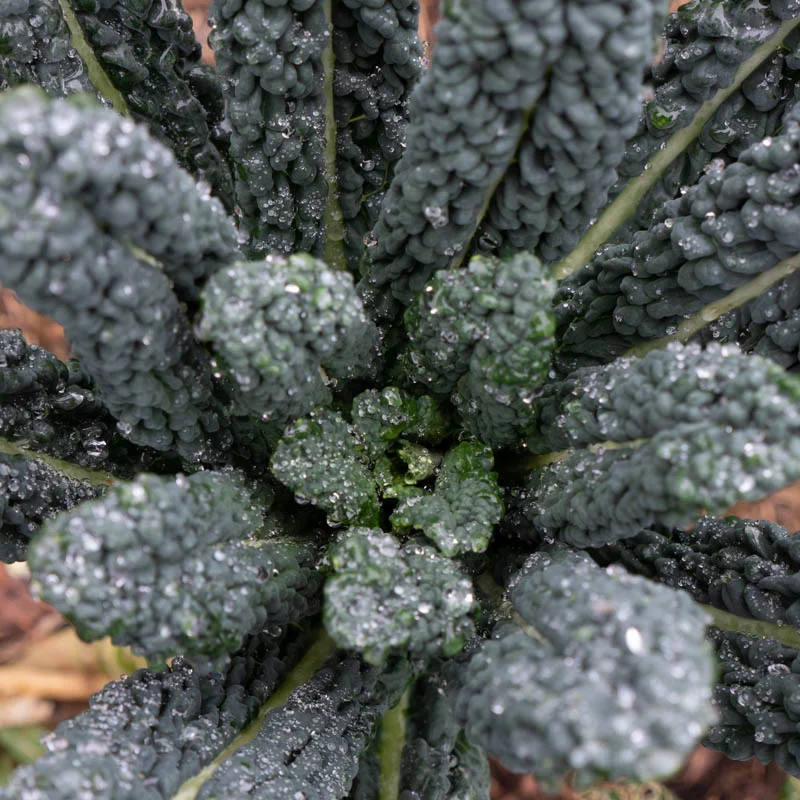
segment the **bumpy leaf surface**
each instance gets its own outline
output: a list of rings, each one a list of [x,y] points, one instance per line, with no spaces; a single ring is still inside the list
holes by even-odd
[[[313,504],[326,512],[330,524],[377,524],[380,510],[375,481],[360,452],[358,442],[348,424],[337,414],[319,409],[312,417],[301,419],[289,427],[275,449],[271,463],[274,476],[290,488],[300,502]]]
[[[0,562],[8,563],[25,560],[29,541],[39,529],[44,521],[56,515],[100,494],[102,489],[82,479],[69,477],[33,455],[0,453],[0,548]]]
[[[313,542],[288,539],[266,527],[261,508],[235,477],[206,471],[173,480],[144,474],[131,483],[114,485],[99,502],[86,504],[52,521],[37,539],[30,555],[31,567],[44,598],[72,619],[82,637],[89,640],[110,636],[118,644],[130,645],[135,652],[162,659],[183,653],[201,665],[205,659],[218,659],[240,646],[246,634],[273,624],[287,624],[317,611],[321,576],[314,568],[316,549]]]
[[[385,667],[368,666],[357,658],[342,654],[335,656],[306,684],[295,691],[283,707],[269,711],[255,739],[241,748],[204,783],[198,795],[198,800],[226,800],[232,797],[251,798],[255,800],[284,800],[301,796],[323,800],[339,800],[345,796],[358,771],[358,759],[366,748],[382,715],[399,699],[411,677],[409,661],[399,660]]]
[[[720,720],[708,731],[704,744],[737,760],[745,760],[756,756],[764,765],[773,761],[793,775],[800,769],[798,729],[800,718],[800,652],[772,639],[712,630],[710,637],[716,648],[720,664],[719,683],[713,694],[720,709]]]
[[[320,367],[336,377],[347,378],[368,375],[377,350],[377,330],[366,315],[348,274],[329,269],[321,262],[307,255],[297,254],[287,257],[268,255],[264,262],[239,262],[219,271],[205,288],[202,320],[199,329],[199,337],[211,343],[236,389],[236,400],[241,410],[282,427],[290,420],[308,412],[317,405],[330,403],[331,395]]]
[[[95,800],[169,800],[183,784],[211,762],[255,716],[297,657],[297,646],[283,637],[259,634],[234,655],[224,672],[201,676],[181,656],[162,671],[139,670],[123,680],[111,682],[91,699],[89,710],[63,723],[45,740],[46,754],[31,766],[17,771],[8,786],[0,790],[2,800],[24,797],[33,800],[73,800],[86,797]]]
[[[497,637],[485,643],[470,662],[455,708],[469,738],[517,772],[536,770],[536,779],[554,787],[567,770],[575,769],[584,781],[617,776],[667,776],[677,769],[713,716],[710,705],[711,657],[703,638],[705,615],[683,594],[624,573],[603,571],[584,555],[567,550],[535,554],[512,586],[511,600],[524,621],[521,627],[501,627]]]
[[[402,356],[404,376],[413,383],[437,394],[452,393],[452,399],[468,429],[488,444],[495,447],[516,446],[533,421],[531,401],[536,388],[547,376],[554,344],[555,323],[550,306],[556,285],[538,259],[525,252],[503,260],[490,257],[474,257],[466,270],[439,271],[404,316],[410,346]]]
[[[699,602],[710,604],[739,616],[800,627],[800,541],[781,526],[771,521],[731,518],[721,519],[704,515],[691,530],[673,529],[646,530],[631,539],[618,541],[612,546],[592,552],[601,563],[620,562],[630,571],[689,592]]]
[[[712,346],[703,351],[697,346],[673,345],[640,358],[620,360],[604,368],[578,370],[571,378],[549,384],[538,401],[539,432],[528,441],[532,452],[563,451],[531,474],[520,506],[535,530],[578,547],[597,546],[633,536],[651,525],[684,526],[705,510],[720,511],[740,498],[758,499],[800,477],[798,385],[795,378],[767,360],[742,355],[737,348]]]
[[[207,456],[211,439],[217,451],[227,445],[221,409],[212,396],[211,372],[205,356],[191,339],[189,325],[172,285],[187,299],[196,298],[197,283],[235,251],[234,231],[219,202],[203,195],[189,175],[179,168],[172,153],[131,121],[102,108],[82,108],[62,99],[51,102],[31,89],[20,89],[0,101],[0,203],[5,211],[0,222],[0,279],[13,287],[28,304],[59,319],[83,368],[94,380],[109,411],[118,419],[120,431],[131,441],[160,450],[176,449],[189,461]],[[149,263],[150,256],[160,259],[163,270]]]

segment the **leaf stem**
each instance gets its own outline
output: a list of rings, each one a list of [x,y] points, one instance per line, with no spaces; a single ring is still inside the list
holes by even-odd
[[[471,250],[473,240],[482,223],[496,192],[506,176],[507,170],[516,161],[520,146],[528,130],[532,113],[537,104],[535,103],[525,111],[519,135],[508,161],[493,183],[487,189],[482,207],[479,212],[472,229],[464,242],[463,246],[450,262],[449,269],[459,268]]]
[[[587,451],[593,453],[601,453],[608,450],[635,449],[649,442],[650,438],[642,438],[622,442],[608,441],[593,443],[580,448],[572,448],[543,454],[522,456],[514,459],[508,463],[504,462],[503,467],[504,471],[517,472],[525,472],[537,469],[565,460],[576,451]]]
[[[115,87],[100,63],[85,36],[82,28],[69,0],[58,0],[63,15],[72,37],[72,44],[86,65],[90,81],[100,95],[111,103],[112,107],[119,113],[128,116],[130,112],[125,99],[121,92]]]
[[[800,631],[789,625],[781,625],[765,621],[740,617],[730,612],[719,609],[709,605],[697,603],[701,608],[712,617],[712,625],[722,630],[737,633],[774,639],[791,648],[800,650]]]
[[[37,451],[24,448],[4,438],[0,438],[0,453],[8,455],[20,455],[30,459],[37,459],[66,476],[73,479],[87,482],[94,486],[108,486],[118,482],[118,478],[104,471],[88,469]]]
[[[215,759],[196,775],[186,781],[173,796],[171,800],[194,800],[205,782],[211,777],[216,770],[240,748],[254,739],[263,725],[267,713],[272,709],[285,705],[291,693],[310,679],[335,650],[336,646],[324,629],[320,628],[316,633],[312,644],[300,661],[288,672],[283,681],[261,709],[256,719],[235,738]]]
[[[663,348],[671,342],[685,343],[698,332],[723,315],[740,307],[750,300],[756,298],[771,286],[786,278],[800,268],[800,254],[796,254],[757,276],[757,277],[734,290],[723,298],[708,304],[698,311],[682,320],[674,334],[637,344],[624,353],[623,357],[640,357],[655,349]]]
[[[637,177],[632,179],[583,236],[574,250],[554,268],[555,278],[562,279],[571,275],[591,260],[594,254],[635,211],[638,205],[656,181],[673,161],[697,138],[705,125],[724,102],[739,89],[744,80],[778,48],[789,33],[800,24],[800,17],[783,22],[773,36],[756,49],[750,57],[740,65],[731,84],[718,92],[700,107],[689,125],[676,131],[656,153]]]
[[[342,211],[339,203],[338,178],[336,159],[337,141],[337,130],[335,116],[333,83],[334,83],[335,60],[333,43],[332,0],[325,0],[324,6],[325,14],[330,34],[328,44],[322,54],[322,61],[324,78],[325,148],[324,154],[327,194],[324,218],[324,238],[323,259],[332,270],[344,271],[347,267],[344,249],[344,229]]]
[[[405,743],[407,712],[411,690],[407,689],[403,694],[398,703],[385,714],[382,721],[380,731],[379,757],[380,777],[379,793],[377,800],[397,800],[400,788],[402,751]]]

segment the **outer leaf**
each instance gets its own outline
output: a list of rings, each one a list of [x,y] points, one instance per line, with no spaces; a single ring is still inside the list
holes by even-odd
[[[764,765],[773,761],[792,775],[800,776],[800,759],[798,753],[797,721],[800,716],[800,661],[798,652],[770,639],[712,630],[709,637],[716,647],[721,669],[720,680],[713,696],[720,707],[720,720],[708,733],[704,744],[737,760],[745,760],[756,756]]]
[[[745,357],[732,347],[722,348],[672,345],[641,358],[621,360],[605,368],[580,370],[563,382],[550,384],[539,401],[539,434],[528,442],[533,451],[575,448],[553,456],[543,456],[528,482],[521,508],[536,530],[578,547],[597,546],[633,536],[653,524],[679,527],[699,516],[701,509],[720,511],[740,498],[756,500],[799,478],[800,385],[775,365],[756,357]]]
[[[201,472],[174,481],[144,474],[134,482],[113,487],[102,500],[82,506],[52,521],[37,539],[30,553],[31,568],[43,597],[73,620],[81,636],[89,641],[110,635],[116,644],[130,645],[134,651],[160,660],[180,653],[202,664],[205,659],[218,659],[238,648],[247,634],[275,624],[287,624],[315,612],[319,608],[317,594],[322,579],[314,568],[316,548],[312,542],[297,541],[264,529],[263,510],[235,478],[212,472]]]
[[[798,230],[800,183],[795,167],[800,153],[800,107],[784,118],[785,132],[752,145],[732,164],[714,161],[697,184],[657,210],[651,228],[634,233],[629,242],[608,247],[559,291],[564,304],[560,336],[564,362],[574,353],[578,360],[607,360],[637,344],[676,333],[686,317],[723,298],[797,253],[800,245]],[[776,300],[775,289],[750,304],[741,320],[728,316],[714,326],[715,338],[735,339],[738,334],[749,349],[775,358],[786,367],[795,365],[799,341],[795,325],[786,325],[786,312],[795,312],[798,279],[791,277],[787,283],[790,306]],[[768,326],[760,337],[749,337],[743,329],[749,319]],[[723,310],[702,315],[699,329],[713,321]],[[781,305],[777,315],[768,310]],[[764,289],[744,297],[750,300]]]
[[[382,662],[393,649],[404,648],[423,655],[451,654],[461,649],[473,630],[468,616],[474,601],[471,581],[459,568],[457,564],[442,557],[432,548],[412,541],[403,546],[393,537],[378,530],[354,528],[331,548],[330,557],[335,574],[326,582],[324,615],[326,627],[332,638],[344,647],[360,651],[369,662]]]
[[[201,48],[193,33],[191,18],[175,0],[132,2],[125,0],[84,0],[72,4],[55,0],[16,0],[0,7],[0,33],[8,43],[7,52],[0,56],[0,89],[23,81],[40,85],[53,97],[81,92],[95,92],[118,110],[148,124],[151,134],[173,148],[181,164],[208,184],[229,207],[232,203],[232,184],[229,169],[216,146],[222,144],[214,132],[222,110],[221,94],[213,74],[200,64]]]
[[[619,572],[606,572],[596,567],[588,557],[567,550],[534,555],[512,589],[511,600],[529,627],[506,629],[482,647],[471,661],[455,708],[470,738],[515,771],[536,770],[537,780],[554,787],[567,770],[575,770],[580,783],[610,777],[650,778],[675,772],[713,716],[709,705],[713,663],[703,639],[704,616],[686,595]]]
[[[418,679],[412,690],[406,727],[406,745],[403,750],[399,796],[427,800],[486,800],[489,796],[489,768],[488,759],[483,749],[469,745],[460,732],[460,725],[454,715],[450,696],[458,689],[458,682],[452,679],[451,669],[445,681],[441,674],[434,671]]]
[[[213,28],[211,39],[226,98],[226,115],[232,128],[230,153],[236,168],[236,199],[243,212],[242,225],[250,233],[250,251],[288,253],[312,251],[320,238],[326,200],[324,148],[325,138],[323,52],[329,45],[329,34],[323,0],[294,0],[290,2],[245,4],[239,0],[215,0],[210,11]]]
[[[395,165],[404,150],[409,96],[421,72],[422,46],[417,36],[419,3],[413,0],[346,0],[332,4],[334,74],[333,97],[336,128],[336,162],[338,197],[345,229],[345,247],[351,267],[357,267],[369,239],[369,233],[376,221],[384,195],[392,179]]]
[[[120,681],[111,682],[90,700],[89,710],[61,724],[45,741],[49,752],[32,766],[17,770],[8,786],[0,789],[0,796],[6,800],[23,797],[33,800],[73,800],[78,797],[89,797],[95,800],[166,800],[173,797],[181,785],[211,762],[253,719],[298,656],[297,647],[284,637],[262,634],[249,640],[234,656],[225,672],[201,676],[181,657],[159,673],[143,669]]]
[[[0,436],[21,446],[94,470],[103,469],[126,477],[138,462],[140,466],[148,457],[128,444],[115,429],[115,421],[106,411],[92,382],[74,358],[64,363],[42,348],[26,343],[20,331],[4,330],[0,332]]]
[[[189,176],[178,167],[172,154],[131,122],[103,109],[80,108],[60,99],[49,103],[37,91],[21,89],[0,102],[0,135],[4,144],[0,164],[0,226],[3,282],[14,286],[25,302],[57,318],[64,326],[76,354],[101,391],[104,403],[120,423],[120,431],[133,442],[162,450],[175,448],[188,460],[208,456],[209,438],[217,438],[212,449],[222,450],[229,440],[214,437],[222,425],[219,408],[211,395],[211,373],[204,354],[191,342],[188,323],[165,275],[130,248],[128,241],[161,259],[163,268],[186,299],[196,298],[196,285],[234,251],[234,232],[219,203],[202,194]]]
[[[96,497],[101,491],[100,487],[93,486],[87,481],[64,474],[40,459],[22,454],[17,455],[0,453],[0,562],[8,563],[25,560],[28,543],[44,521],[53,517],[58,513],[72,508],[85,500]]]
[[[358,771],[358,759],[366,748],[382,715],[399,699],[411,677],[410,665],[403,659],[384,668],[371,667],[350,656],[337,654],[309,682],[295,691],[285,706],[269,711],[256,738],[226,761],[200,789],[197,800],[220,800],[232,797],[248,797],[254,800],[284,800],[302,795],[320,800],[338,800],[345,797]]]
[[[704,104],[734,85],[736,89],[697,133],[697,137],[670,165],[635,211],[634,220],[637,227],[650,227],[653,214],[661,204],[677,196],[681,187],[693,185],[702,174],[704,166],[716,156],[732,161],[748,146],[777,131],[787,98],[792,99],[796,77],[798,34],[792,31],[782,43],[777,42],[760,65],[742,79],[739,68],[758,48],[777,35],[782,21],[797,18],[797,8],[783,0],[754,4],[740,0],[729,0],[724,3],[687,3],[668,19],[664,32],[665,53],[652,68],[653,97],[647,101],[635,135],[629,140],[624,157],[618,168],[621,180],[612,193],[616,196],[627,180],[642,174],[644,166],[674,134],[691,125]]]
[[[765,520],[720,519],[703,516],[692,530],[672,529],[646,530],[634,537],[592,553],[603,563],[619,561],[629,570],[690,593],[697,601],[715,606],[740,616],[800,627],[800,541],[778,524]]]
[[[625,135],[632,132],[638,112],[638,78],[650,56],[654,5],[647,0],[598,4],[576,0],[526,0],[519,2],[451,4],[438,28],[434,63],[413,96],[407,146],[373,232],[369,288],[380,296],[387,292],[406,306],[434,273],[466,255],[484,214],[489,228],[477,247],[503,248],[502,236],[513,231],[513,247],[535,248],[544,230],[581,228],[614,180],[613,166],[622,155]],[[626,46],[613,31],[626,30]]]
[[[52,96],[92,91],[85,63],[72,45],[71,34],[61,11],[58,0],[16,0],[4,3],[0,10],[0,90],[4,91],[21,83],[31,83],[41,86]]]
[[[227,142],[215,141],[215,126],[219,124],[222,110],[222,96],[216,77],[200,65],[201,47],[192,30],[192,19],[178,0],[146,0],[133,3],[128,0],[81,0],[74,3],[77,23],[100,65],[115,87],[124,95],[126,106],[137,120],[146,121],[153,135],[170,145],[181,163],[198,179],[207,182],[216,196],[229,208],[233,205],[233,184],[229,165],[217,145],[227,148]]]

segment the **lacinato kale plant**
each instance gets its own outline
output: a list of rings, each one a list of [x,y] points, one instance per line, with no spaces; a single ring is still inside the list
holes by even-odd
[[[64,363],[12,331],[0,331],[0,559],[29,561],[37,593],[65,614],[86,641],[106,637],[148,658],[149,668],[112,683],[46,739],[46,754],[0,788],[2,800],[475,800],[489,797],[488,754],[554,788],[566,774],[579,786],[611,778],[648,779],[672,775],[699,740],[736,758],[755,756],[800,776],[800,543],[774,522],[724,518],[725,509],[800,480],[800,2],[796,0],[694,0],[669,17],[665,0],[446,0],[430,65],[423,65],[416,0],[213,0],[210,14],[216,67],[203,66],[189,18],[177,0],[0,0],[0,282],[64,326],[75,359]]]

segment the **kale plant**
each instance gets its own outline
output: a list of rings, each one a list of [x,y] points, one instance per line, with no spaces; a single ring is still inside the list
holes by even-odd
[[[0,332],[0,558],[29,561],[37,590],[89,641],[105,636],[149,658],[150,667],[106,686],[86,712],[56,728],[41,760],[16,772],[0,797],[26,799],[468,800],[488,797],[487,754],[546,783],[668,776],[700,740],[739,759],[754,756],[800,774],[800,543],[773,522],[716,517],[738,499],[757,500],[800,478],[800,3],[796,0],[695,0],[666,18],[666,0],[447,0],[431,65],[423,68],[415,0],[214,0],[211,10],[216,67],[203,66],[189,18],[176,0],[0,0],[0,281],[64,326],[76,359],[64,363],[11,331]]]

